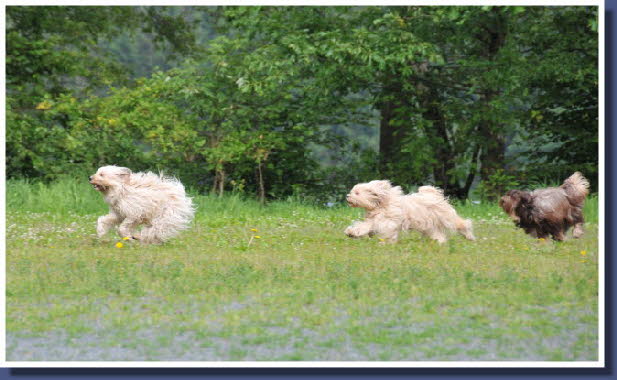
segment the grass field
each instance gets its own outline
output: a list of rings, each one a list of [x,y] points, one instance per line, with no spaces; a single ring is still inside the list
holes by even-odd
[[[442,246],[413,232],[404,234],[399,244],[383,246],[375,239],[349,239],[341,232],[352,220],[361,218],[360,210],[344,207],[320,208],[297,201],[274,202],[265,207],[238,197],[195,197],[199,209],[191,230],[161,247],[126,243],[118,249],[119,238],[114,233],[99,241],[95,235],[95,219],[107,210],[102,198],[88,184],[65,180],[50,186],[13,181],[7,184],[6,258],[7,302],[7,361],[180,360],[301,360],[305,361],[500,360],[582,361],[598,360],[598,201],[593,197],[586,203],[586,236],[561,243],[532,239],[516,228],[496,205],[457,204],[458,213],[473,219],[477,241],[471,242],[455,235]]]

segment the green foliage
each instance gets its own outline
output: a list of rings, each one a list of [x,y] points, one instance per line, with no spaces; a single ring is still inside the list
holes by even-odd
[[[489,178],[481,182],[475,191],[480,198],[484,200],[496,201],[510,189],[516,189],[520,187],[520,184],[517,180],[515,175],[509,174],[502,169],[498,169],[488,177]]]
[[[598,55],[598,32],[593,26],[597,21],[597,8],[577,7],[557,7],[547,9],[545,17],[535,18],[532,26],[521,31],[520,38],[538,41],[527,48],[531,51],[524,68],[528,68],[528,82],[533,91],[529,91],[528,95],[533,101],[521,120],[523,127],[529,134],[527,155],[534,164],[534,169],[543,174],[555,178],[555,174],[580,170],[590,179],[593,189],[598,187],[598,73],[597,69]],[[548,150],[542,146],[547,139],[556,144],[555,148]],[[554,29],[555,33],[544,33],[547,28]]]
[[[379,174],[404,184],[433,182],[444,188],[448,194],[463,198],[467,195],[477,172],[485,180],[506,165],[507,140],[527,128],[526,114],[546,88],[560,81],[551,81],[545,74],[547,70],[557,77],[562,70],[578,74],[578,83],[593,91],[597,84],[583,84],[584,72],[597,79],[597,58],[592,54],[579,56],[573,61],[568,58],[577,53],[568,48],[571,41],[585,50],[597,51],[597,35],[583,24],[595,16],[595,7],[361,7],[356,8],[284,7],[225,9],[230,30],[240,31],[260,44],[267,40],[267,51],[287,51],[283,62],[293,60],[297,70],[314,79],[315,93],[342,96],[363,90],[371,96],[371,106],[380,111],[381,131]],[[589,122],[581,136],[578,132],[569,141],[575,142],[579,137],[590,143],[578,154],[571,149],[567,162],[580,166],[593,161],[597,124]],[[545,36],[558,39],[560,43],[549,45],[553,56],[566,64],[557,69],[558,64],[545,57]],[[538,135],[552,134],[550,124],[533,130]],[[573,90],[573,104],[581,105],[581,91]],[[282,60],[276,59],[259,63],[276,67]],[[535,152],[519,157],[524,160],[534,160]],[[553,103],[562,101],[556,94],[549,94]],[[597,105],[597,100],[589,96],[589,102]],[[580,43],[578,33],[585,36]]]
[[[513,183],[501,177],[505,170],[512,171],[522,185],[534,181],[557,182],[579,169],[596,185],[598,136],[597,129],[597,9],[593,7],[372,7],[9,7],[7,14],[7,174],[11,177],[55,178],[65,173],[85,173],[103,164],[115,163],[141,170],[163,170],[179,176],[185,183],[201,191],[256,193],[262,202],[267,198],[308,197],[319,202],[335,200],[355,182],[382,177],[408,188],[427,183],[438,185],[451,197],[466,198],[479,175],[482,196],[492,197]],[[148,44],[151,57],[141,70],[148,73],[157,61],[167,68],[135,80],[121,64],[135,65],[135,48],[127,48],[128,34],[137,34],[137,44]]]
[[[166,18],[164,23],[153,25],[153,20],[165,17],[163,8],[121,7],[7,6],[7,176],[12,177],[34,177],[53,178],[63,172],[88,171],[95,165],[97,156],[115,160],[123,156],[130,157],[129,162],[140,161],[130,154],[136,151],[132,132],[108,130],[100,134],[100,120],[94,124],[95,117],[90,110],[88,125],[76,122],[85,113],[78,106],[89,94],[104,91],[114,83],[126,83],[127,75],[115,56],[105,53],[99,41],[112,38],[128,30],[147,29],[160,41],[167,40],[176,51],[185,52],[192,46],[190,26],[179,18]],[[85,108],[93,105],[87,100]],[[120,152],[124,148],[129,148],[125,153]],[[89,129],[95,130],[89,135]]]

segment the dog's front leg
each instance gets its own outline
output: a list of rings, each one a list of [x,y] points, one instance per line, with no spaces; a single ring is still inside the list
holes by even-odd
[[[123,238],[127,237],[137,239],[136,235],[133,231],[138,224],[139,226],[139,220],[137,219],[129,218],[125,218],[120,224],[118,228],[118,234]]]
[[[350,226],[346,228],[344,232],[348,237],[356,238],[368,235],[372,232],[372,223],[367,221],[363,221],[361,222],[355,222]]]
[[[98,237],[100,238],[104,236],[108,232],[110,228],[120,223],[120,219],[117,215],[113,213],[99,217],[97,221],[97,226],[96,228]]]

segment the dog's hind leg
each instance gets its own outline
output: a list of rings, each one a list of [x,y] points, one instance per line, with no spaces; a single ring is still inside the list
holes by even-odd
[[[567,231],[567,227],[568,226],[563,223],[553,223],[549,221],[546,221],[544,226],[544,230],[549,234],[550,234],[553,240],[558,241],[563,241],[565,238],[565,232]]]
[[[531,227],[529,228],[524,228],[525,233],[533,237],[534,238],[538,238],[538,233],[536,229]]]
[[[176,235],[179,231],[178,224],[166,214],[150,221],[150,224],[144,227],[141,231],[141,242],[148,244],[160,244],[172,237]]]
[[[131,218],[125,218],[120,224],[118,228],[118,234],[123,238],[127,237],[131,238],[135,238],[135,235],[134,230],[139,224],[139,220]]]
[[[170,208],[172,207],[166,209],[158,216],[149,221],[140,232],[140,239],[143,243],[150,244],[160,244],[165,242],[176,235],[183,230],[187,229],[191,217],[192,219],[192,209],[186,209]]]
[[[559,230],[552,233],[553,240],[559,241],[563,241],[565,238],[564,232],[561,230]]]
[[[97,221],[97,226],[96,228],[98,237],[100,238],[104,236],[108,232],[110,228],[120,223],[120,219],[115,213],[111,213],[106,215],[99,217]]]
[[[582,209],[578,208],[576,208],[573,212],[573,223],[574,221],[573,236],[575,238],[581,238],[584,233],[583,225],[584,223],[584,218],[582,213]]]
[[[398,236],[400,231],[399,226],[393,223],[392,225],[381,226],[381,227],[377,234],[378,238],[383,239],[382,243],[396,243],[398,240]]]
[[[398,223],[392,220],[383,220],[375,221],[373,225],[373,231],[376,236],[380,239],[382,243],[396,243],[402,226]]]
[[[146,227],[142,229],[141,234],[140,240],[144,243],[149,244],[161,244],[163,241],[158,235],[156,230],[152,227]]]
[[[467,220],[460,218],[456,221],[456,230],[467,239],[470,240],[475,240],[475,237],[473,233],[472,221],[468,218]]]
[[[427,234],[430,238],[437,241],[441,244],[446,242],[447,238],[445,232],[439,229],[433,229],[435,230],[428,231]]]

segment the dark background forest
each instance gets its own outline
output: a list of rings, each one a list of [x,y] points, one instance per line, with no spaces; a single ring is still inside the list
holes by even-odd
[[[176,176],[191,189],[204,193],[243,193],[264,200],[294,196],[317,202],[338,201],[354,183],[385,177],[409,191],[422,184],[438,185],[452,198],[494,199],[509,188],[557,184],[576,170],[583,172],[597,192],[598,164],[598,50],[597,7],[400,6],[394,7],[143,7],[8,6],[6,10],[6,177],[50,181],[66,176],[85,177],[101,165],[116,164],[139,170],[163,171]]]

